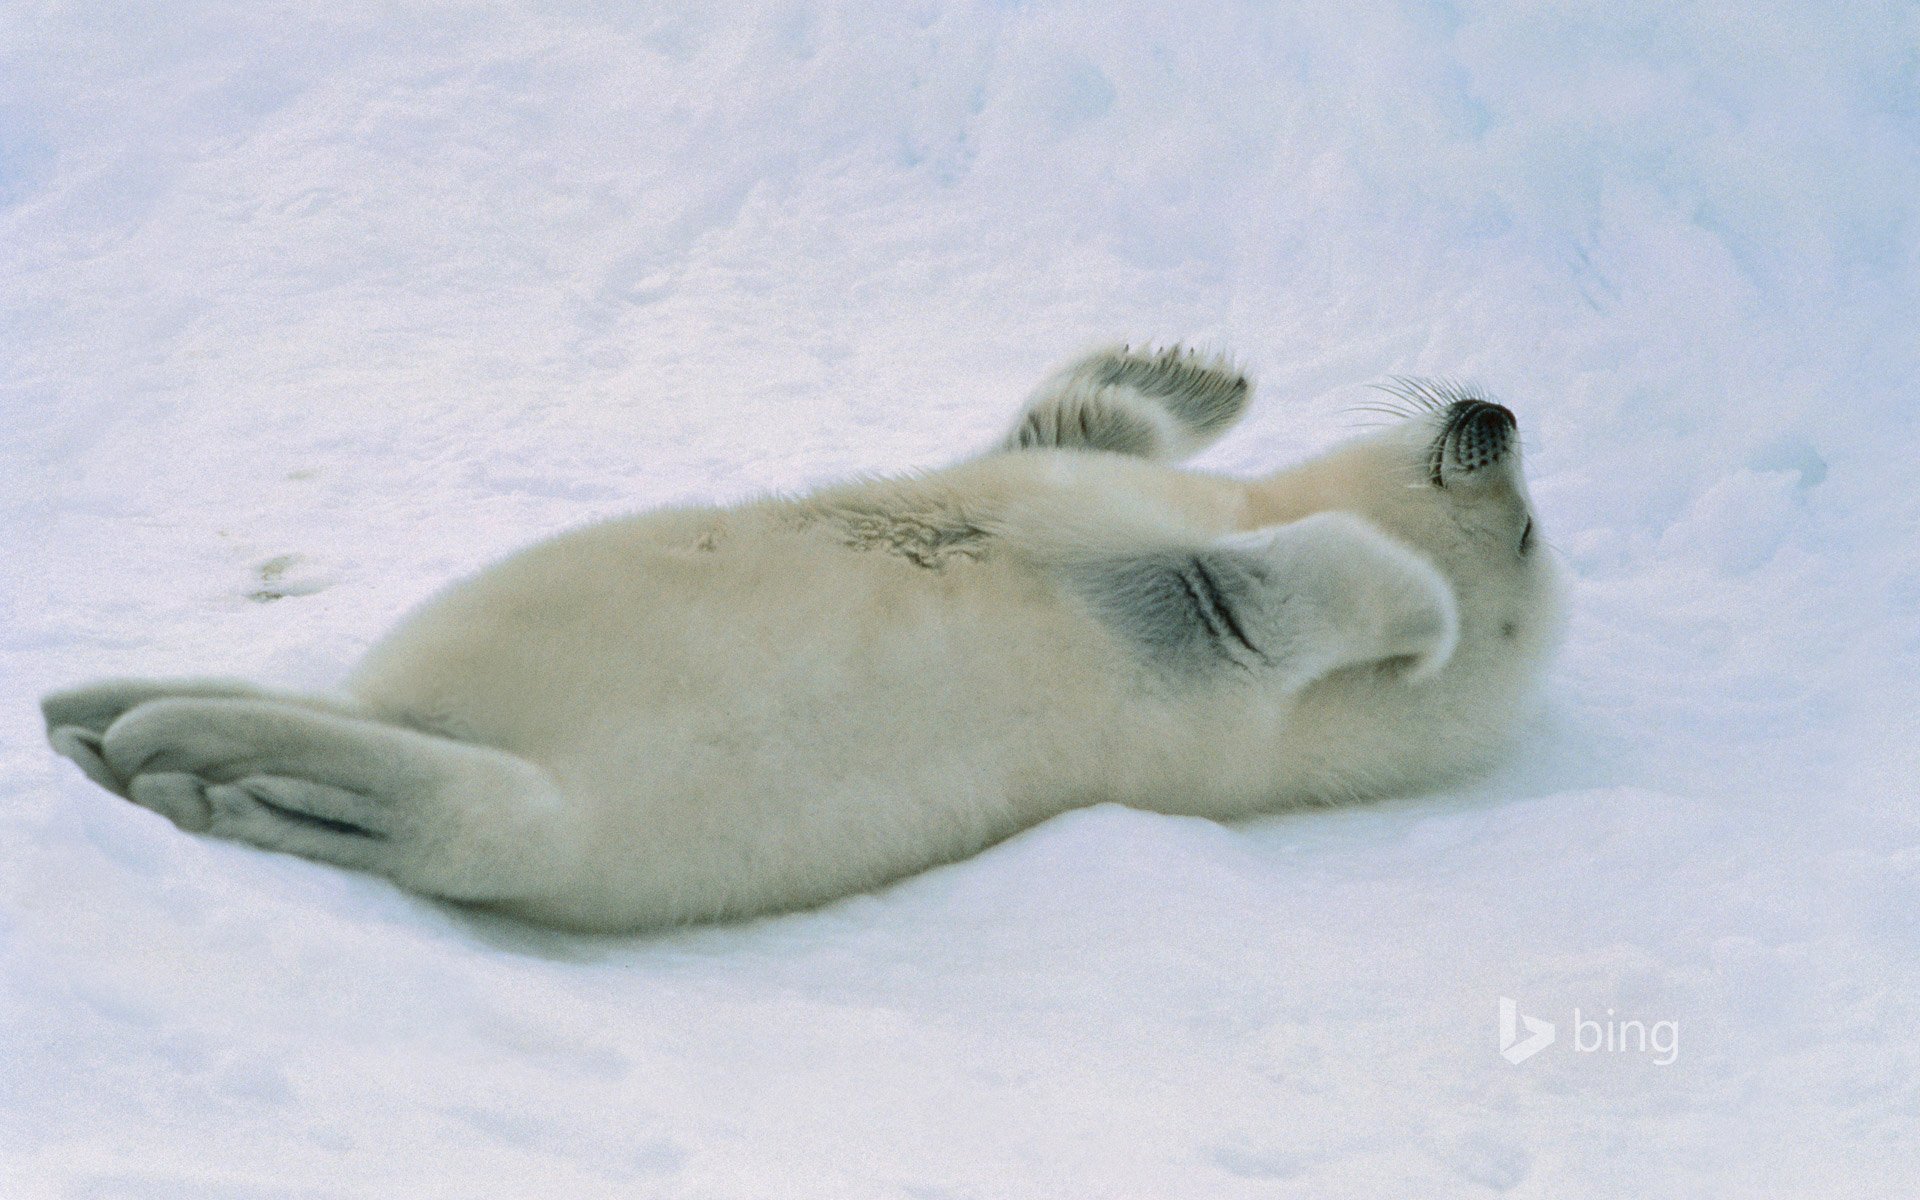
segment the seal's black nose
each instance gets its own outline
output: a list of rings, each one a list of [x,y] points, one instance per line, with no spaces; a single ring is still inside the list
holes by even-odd
[[[1434,484],[1445,487],[1444,476],[1447,469],[1464,474],[1480,471],[1500,462],[1512,450],[1517,430],[1517,420],[1512,412],[1502,405],[1481,399],[1463,399],[1447,407],[1442,430],[1434,444],[1431,460],[1431,477]]]

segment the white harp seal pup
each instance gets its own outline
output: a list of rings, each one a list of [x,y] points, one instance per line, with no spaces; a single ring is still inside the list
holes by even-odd
[[[1222,819],[1434,787],[1484,767],[1510,738],[1556,637],[1556,588],[1527,497],[1513,413],[1464,389],[1405,381],[1392,423],[1311,460],[1250,481],[1182,470],[1172,464],[1219,437],[1244,411],[1250,384],[1222,358],[1117,347],[1074,361],[1038,388],[999,447],[940,470],[719,507],[670,508],[576,528],[445,589],[375,645],[336,695],[281,694],[228,680],[116,680],[56,693],[42,702],[52,744],[102,786],[191,830],[379,874],[424,894],[578,930],[631,930],[806,907],[961,857],[1065,810],[1102,802]]]

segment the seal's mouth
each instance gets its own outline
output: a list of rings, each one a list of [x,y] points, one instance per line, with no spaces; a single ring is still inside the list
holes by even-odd
[[[1478,398],[1456,400],[1445,409],[1442,426],[1430,447],[1428,456],[1429,478],[1435,486],[1445,488],[1447,471],[1468,475],[1497,465],[1507,457],[1516,442],[1517,421],[1513,413],[1502,405]]]

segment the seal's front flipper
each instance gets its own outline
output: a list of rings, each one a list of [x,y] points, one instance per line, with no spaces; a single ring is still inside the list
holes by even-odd
[[[1007,450],[1040,449],[1096,450],[1165,461],[1182,460],[1216,440],[1244,413],[1251,394],[1250,380],[1222,356],[1204,356],[1177,346],[1159,351],[1114,347],[1094,352],[1057,371],[1035,390],[1001,448]]]
[[[1458,641],[1459,621],[1452,589],[1430,562],[1356,515],[1329,512],[1192,547],[1162,547],[1092,559],[1073,568],[1079,586],[1094,608],[1160,669],[1183,680],[1262,674],[1290,693],[1331,672],[1365,664],[1393,665],[1411,682],[1426,678],[1446,663]]]

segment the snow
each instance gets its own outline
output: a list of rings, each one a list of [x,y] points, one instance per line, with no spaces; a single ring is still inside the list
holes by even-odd
[[[16,4],[0,12],[0,682],[0,1193],[10,1197],[625,1197],[1886,1196],[1920,1180],[1920,557],[1920,15],[1910,4],[1432,2],[1370,6],[1141,3],[397,6]],[[988,441],[1048,367],[1113,336],[1228,346],[1257,372],[1263,400],[1206,464],[1251,473],[1353,432],[1367,382],[1398,373],[1474,377],[1520,412],[1543,534],[1570,574],[1570,637],[1523,757],[1457,792],[1225,826],[1102,807],[1068,815],[970,860],[808,914],[631,939],[574,938],[455,914],[369,879],[184,835],[93,787],[44,746],[32,698],[104,674],[240,674],[291,686],[328,684],[385,625],[452,575],[543,534],[613,512],[942,462]],[[1673,1024],[1678,1052],[1580,1050],[1586,1022]],[[1519,1064],[1499,1053],[1500,997],[1560,1035]]]

